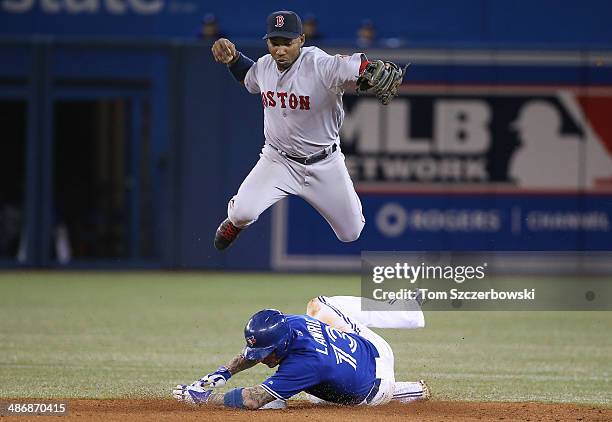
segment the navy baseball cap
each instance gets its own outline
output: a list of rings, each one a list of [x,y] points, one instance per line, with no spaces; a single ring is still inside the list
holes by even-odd
[[[276,11],[268,16],[266,22],[267,32],[263,39],[277,37],[293,39],[298,37],[303,34],[302,22],[299,16],[294,11]]]

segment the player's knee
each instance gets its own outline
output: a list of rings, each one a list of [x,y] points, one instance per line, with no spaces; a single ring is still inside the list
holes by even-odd
[[[359,238],[360,234],[360,232],[352,232],[350,233],[344,233],[340,235],[338,235],[338,239],[341,241],[346,243],[355,241]]]
[[[257,220],[258,216],[254,210],[248,207],[241,206],[235,202],[228,210],[228,216],[231,222],[237,227],[244,228],[248,226]]]
[[[320,302],[318,298],[313,298],[308,302],[307,307],[307,315],[311,316],[316,318],[320,310]]]
[[[359,238],[361,233],[364,226],[364,224],[363,223],[351,228],[338,233],[337,234],[338,239],[343,242],[351,242],[355,241]]]

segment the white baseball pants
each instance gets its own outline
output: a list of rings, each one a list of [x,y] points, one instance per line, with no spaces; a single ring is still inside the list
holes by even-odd
[[[236,227],[244,228],[256,221],[261,213],[278,201],[289,195],[296,195],[306,200],[325,218],[339,239],[344,242],[350,242],[358,239],[365,223],[360,200],[355,190],[344,162],[344,156],[339,149],[328,157],[314,164],[303,165],[283,156],[271,145],[265,144],[256,165],[242,183],[236,195],[228,203],[228,217]]]

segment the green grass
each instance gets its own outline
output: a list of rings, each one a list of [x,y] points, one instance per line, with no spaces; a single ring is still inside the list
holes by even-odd
[[[359,295],[358,276],[189,273],[0,272],[0,397],[82,397],[103,398],[133,396],[167,397],[172,386],[180,382],[190,382],[233,357],[243,346],[242,329],[249,316],[260,308],[275,307],[289,313],[303,313],[307,300],[319,294]],[[609,406],[612,393],[612,312],[426,312],[427,327],[422,330],[377,330],[392,344],[396,358],[396,379],[401,380],[427,379],[436,398],[461,400],[534,401],[589,403]],[[259,365],[232,380],[232,386],[255,384],[272,371]]]

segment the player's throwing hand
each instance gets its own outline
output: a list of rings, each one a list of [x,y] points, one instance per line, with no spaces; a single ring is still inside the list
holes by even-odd
[[[220,38],[213,44],[212,49],[212,53],[216,61],[225,64],[229,64],[236,59],[239,53],[237,51],[235,46],[232,42],[225,38]]]

